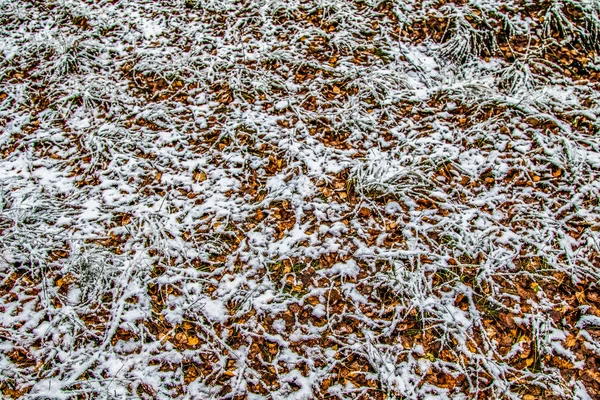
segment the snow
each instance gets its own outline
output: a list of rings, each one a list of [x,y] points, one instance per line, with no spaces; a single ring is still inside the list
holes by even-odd
[[[476,0],[455,3],[411,0],[400,2],[266,1],[81,2],[0,2],[1,65],[0,94],[0,370],[0,387],[25,391],[22,398],[235,398],[375,398],[385,391],[389,397],[459,399],[473,396],[519,398],[524,390],[543,388],[565,398],[595,398],[594,387],[584,380],[569,380],[553,362],[557,357],[579,369],[587,364],[581,349],[598,355],[600,344],[593,332],[600,324],[597,308],[600,199],[600,99],[593,50],[572,52],[584,44],[546,35],[535,2]],[[479,35],[502,26],[513,28],[515,37],[535,36],[525,50],[511,45],[511,57],[496,44]],[[598,26],[597,3],[558,0],[552,4],[577,4],[586,7],[586,27]],[[527,367],[532,347],[552,359]],[[549,59],[559,52],[574,63],[567,68]],[[512,320],[520,329],[501,325]]]
[[[331,268],[323,272],[328,275],[338,275],[343,278],[346,277],[356,277],[360,270],[355,260],[351,259],[344,263],[338,263],[334,264]]]
[[[209,319],[214,322],[222,322],[226,320],[228,316],[227,310],[221,301],[217,299],[213,300],[214,299],[207,299],[201,302],[203,314]]]

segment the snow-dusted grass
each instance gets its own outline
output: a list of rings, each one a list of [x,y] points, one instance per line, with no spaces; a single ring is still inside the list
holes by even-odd
[[[598,1],[554,0],[538,4],[473,0],[464,5],[426,1],[245,1],[19,2],[0,1],[0,392],[8,398],[249,398],[254,399],[377,398],[594,398],[599,392],[593,368],[600,360],[598,281],[600,277],[600,104],[597,45],[600,22]]]

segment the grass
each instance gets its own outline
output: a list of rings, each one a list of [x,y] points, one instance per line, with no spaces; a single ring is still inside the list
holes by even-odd
[[[446,3],[429,1],[250,1],[100,2],[0,2],[0,177],[0,328],[3,338],[0,360],[8,372],[0,380],[0,398],[108,397],[117,399],[242,398],[520,398],[529,391],[545,397],[574,398],[583,390],[594,399],[600,388],[573,366],[597,363],[598,340],[578,321],[597,310],[598,247],[599,143],[595,130],[600,115],[597,66],[598,3],[572,0]],[[503,357],[522,339],[528,343],[512,357]]]

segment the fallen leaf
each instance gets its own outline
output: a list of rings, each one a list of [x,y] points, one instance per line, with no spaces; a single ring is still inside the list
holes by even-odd
[[[193,173],[193,177],[196,182],[202,182],[206,181],[207,177],[206,173],[202,171],[196,171]]]
[[[180,343],[184,343],[188,341],[187,340],[186,335],[182,332],[180,332],[175,335],[175,340]]]
[[[556,178],[561,176],[562,175],[562,171],[561,169],[557,169],[552,172],[552,176]]]
[[[191,346],[195,346],[199,343],[199,339],[198,337],[194,335],[195,336],[189,336],[187,342],[188,345]]]
[[[525,360],[525,364],[527,367],[531,366],[534,362],[535,361],[534,357],[530,357]]]

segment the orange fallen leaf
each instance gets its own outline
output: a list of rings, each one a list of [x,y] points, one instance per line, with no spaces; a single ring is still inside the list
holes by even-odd
[[[534,357],[530,357],[525,360],[525,363],[527,367],[531,366],[534,362]]]
[[[175,340],[180,343],[184,343],[188,341],[187,340],[186,335],[182,332],[180,332],[175,335]]]
[[[201,171],[196,171],[193,173],[193,177],[196,182],[204,182],[207,178],[207,176],[205,172]]]
[[[562,175],[562,171],[561,169],[557,169],[552,172],[552,176],[556,178],[561,176]]]

